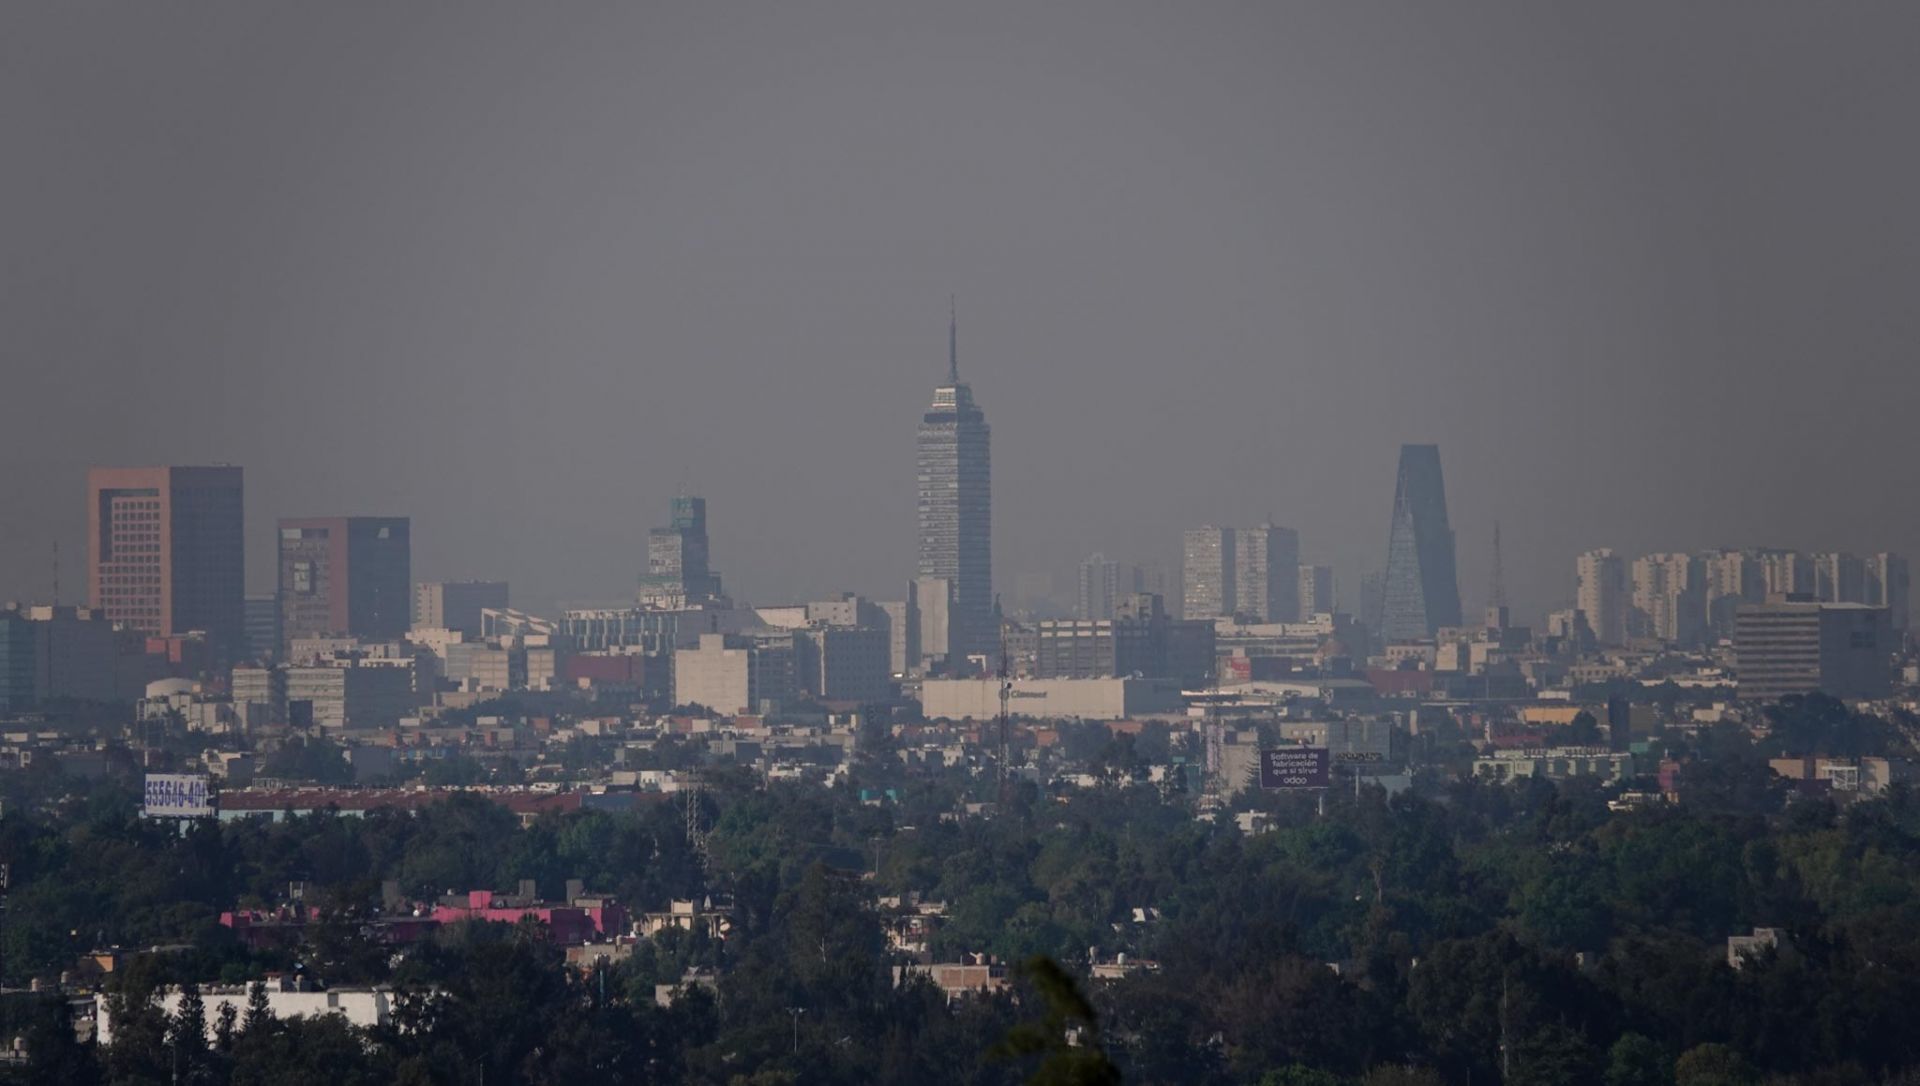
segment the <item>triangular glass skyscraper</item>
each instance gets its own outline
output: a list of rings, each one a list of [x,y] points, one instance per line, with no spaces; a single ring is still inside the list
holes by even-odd
[[[1448,520],[1440,459],[1437,445],[1402,445],[1390,534],[1380,635],[1387,642],[1430,638],[1442,627],[1461,625],[1461,614],[1455,560],[1455,539]]]

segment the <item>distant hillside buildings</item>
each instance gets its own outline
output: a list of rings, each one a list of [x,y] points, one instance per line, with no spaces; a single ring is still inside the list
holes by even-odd
[[[1576,558],[1574,621],[1598,647],[1622,646],[1632,642],[1657,642],[1686,646],[1733,638],[1740,608],[1784,601],[1863,605],[1887,610],[1890,632],[1898,638],[1910,628],[1911,593],[1908,563],[1902,555],[1884,552],[1862,557],[1840,552],[1807,553],[1765,548],[1647,554],[1628,564],[1611,549],[1592,550]]]

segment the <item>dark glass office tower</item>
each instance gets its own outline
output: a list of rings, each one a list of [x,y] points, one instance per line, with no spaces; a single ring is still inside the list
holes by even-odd
[[[1386,642],[1431,638],[1440,627],[1459,626],[1461,618],[1455,559],[1455,539],[1448,521],[1440,457],[1436,445],[1406,445],[1402,447],[1391,526],[1380,634]]]
[[[648,566],[640,581],[639,599],[644,605],[677,608],[714,600],[722,595],[720,575],[710,569],[706,506],[704,498],[680,494],[673,499],[671,525],[650,530],[648,541]]]
[[[377,640],[402,638],[411,624],[410,520],[406,517],[355,516],[351,517],[283,518],[279,522],[278,553],[281,649],[296,639],[347,636]]]
[[[997,651],[991,576],[990,429],[967,384],[959,380],[957,370],[957,326],[950,323],[948,381],[938,387],[918,429],[918,578],[945,578],[953,583],[953,658]]]

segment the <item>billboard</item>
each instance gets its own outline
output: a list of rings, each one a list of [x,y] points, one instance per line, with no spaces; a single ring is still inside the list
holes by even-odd
[[[1264,789],[1297,789],[1326,788],[1329,784],[1329,751],[1322,747],[1283,747],[1262,749],[1260,759],[1260,786]]]
[[[212,816],[215,812],[212,806],[208,776],[198,774],[147,774],[145,780],[143,815],[152,818],[191,818]]]

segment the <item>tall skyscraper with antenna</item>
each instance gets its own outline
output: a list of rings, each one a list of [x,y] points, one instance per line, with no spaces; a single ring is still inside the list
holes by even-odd
[[[1455,538],[1448,519],[1439,453],[1436,445],[1402,445],[1384,585],[1381,635],[1385,641],[1422,640],[1433,636],[1439,628],[1462,624],[1455,556]]]
[[[946,579],[952,583],[953,639],[949,655],[957,661],[970,654],[995,654],[998,637],[994,619],[991,560],[990,429],[968,386],[959,379],[957,360],[957,315],[950,315],[948,372],[946,382],[938,386],[919,426],[917,456],[919,546],[917,577]]]

